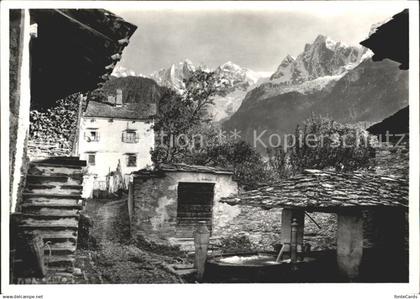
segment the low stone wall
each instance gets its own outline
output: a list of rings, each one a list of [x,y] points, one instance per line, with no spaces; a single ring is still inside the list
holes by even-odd
[[[51,142],[44,140],[28,140],[28,156],[31,161],[34,160],[43,159],[48,157],[57,156],[71,156],[71,147],[69,142]]]
[[[224,239],[246,237],[250,242],[253,249],[257,250],[270,251],[274,249],[274,245],[280,243],[281,233],[281,220],[282,208],[276,208],[269,210],[264,210],[257,207],[241,206],[239,214],[223,226],[218,231],[218,236]],[[313,250],[330,249],[334,249],[336,244],[335,242],[336,234],[336,218],[335,214],[321,213],[311,213],[310,215],[318,224],[322,228],[318,228],[309,217],[305,216],[305,225],[304,242],[310,244]]]
[[[76,132],[78,130],[77,125],[79,101],[80,100],[78,94],[74,94],[62,99],[58,100],[53,107],[47,109],[45,108],[41,110],[32,109],[30,112],[30,123],[28,149],[28,155],[31,160],[45,158],[49,156],[70,156],[71,154]]]
[[[92,226],[90,230],[90,236],[98,243],[108,240],[122,242],[129,240],[129,228],[127,200],[125,199],[114,201],[103,199],[89,199],[83,212],[85,214],[92,220]]]
[[[221,175],[206,173],[172,172],[166,172],[163,177],[134,177],[133,188],[134,197],[133,200],[133,215],[131,221],[133,230],[133,234],[142,234],[146,237],[163,241],[176,237],[177,227],[177,188],[179,182],[215,183],[214,195],[213,216],[213,235],[218,236],[228,223],[240,213],[240,208],[218,202],[221,198],[238,192],[238,187],[236,182],[232,180],[232,175]]]
[[[253,250],[274,250],[273,244],[279,243],[281,235],[281,208],[266,210],[257,207],[241,206],[232,206],[218,202],[220,198],[237,192],[237,184],[228,176],[218,176],[207,174],[181,173],[168,173],[163,177],[146,178],[140,177],[134,177],[133,215],[131,219],[132,235],[140,234],[156,242],[164,242],[176,236],[177,224],[177,186],[179,182],[215,182],[215,194],[213,212],[213,229],[212,236],[221,240],[238,239],[248,239]],[[335,249],[336,231],[336,215],[324,213],[310,213],[311,217],[320,225],[320,229],[309,217],[305,217],[305,229],[304,242],[309,243],[313,250],[328,249]]]

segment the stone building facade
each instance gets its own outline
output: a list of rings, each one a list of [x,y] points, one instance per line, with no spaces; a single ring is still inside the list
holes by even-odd
[[[101,190],[106,188],[106,177],[112,172],[118,170],[125,179],[129,180],[129,176],[132,172],[152,165],[151,156],[151,151],[154,146],[154,142],[153,117],[157,108],[153,105],[144,105],[140,103],[122,103],[122,94],[118,92],[116,98],[111,98],[112,101],[102,102],[90,101],[81,119],[79,135],[78,150],[80,158],[87,161],[87,173],[85,177],[84,187],[84,197],[90,197],[93,190],[97,189]]]
[[[177,238],[191,238],[196,224],[200,221],[206,221],[213,237],[220,236],[227,225],[240,213],[240,209],[220,202],[220,199],[238,192],[238,183],[233,180],[231,172],[217,168],[198,166],[191,166],[182,164],[164,165],[153,171],[139,171],[134,174],[132,196],[129,196],[129,210],[132,235],[141,234],[149,238],[162,241]]]

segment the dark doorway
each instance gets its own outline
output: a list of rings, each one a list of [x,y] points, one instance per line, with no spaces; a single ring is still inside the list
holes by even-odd
[[[206,221],[210,233],[212,229],[212,215],[214,192],[214,183],[179,183],[178,188],[177,222],[177,237],[193,237],[193,233],[199,221]]]

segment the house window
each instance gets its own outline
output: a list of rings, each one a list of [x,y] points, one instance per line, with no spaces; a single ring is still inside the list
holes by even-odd
[[[137,155],[135,154],[127,154],[127,167],[136,167],[137,165]]]
[[[139,141],[139,137],[136,131],[134,130],[127,130],[122,132],[122,142],[127,143],[138,143]]]
[[[87,142],[98,142],[99,140],[99,133],[97,129],[89,129],[84,133],[84,137]]]
[[[89,153],[88,155],[87,164],[91,166],[94,166],[96,163],[96,154],[94,153]]]

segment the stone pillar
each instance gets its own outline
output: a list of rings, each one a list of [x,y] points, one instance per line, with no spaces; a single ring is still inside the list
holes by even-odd
[[[297,231],[296,240],[298,245],[297,247],[297,251],[300,252],[302,251],[303,240],[304,224],[304,210],[290,209],[285,208],[282,210],[281,231],[281,243],[285,248],[283,249],[283,253],[290,253],[291,235],[292,223],[292,219],[296,219],[297,225]]]
[[[209,243],[210,233],[207,227],[206,221],[200,221],[194,234],[195,257],[195,261],[194,266],[197,270],[197,281],[202,281],[204,275],[205,265],[207,257],[207,252]]]
[[[359,274],[359,268],[362,260],[363,252],[363,221],[361,211],[342,211],[337,214],[338,223],[337,232],[337,262],[340,273],[342,274],[350,280],[354,280],[358,278]]]

